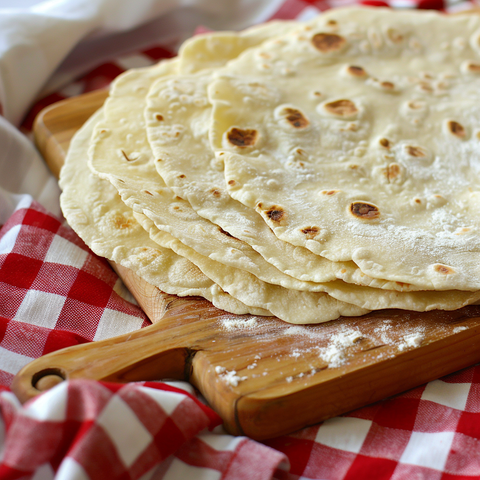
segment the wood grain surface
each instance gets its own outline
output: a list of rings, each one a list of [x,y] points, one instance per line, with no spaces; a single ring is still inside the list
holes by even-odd
[[[271,317],[238,316],[221,311],[199,297],[180,298],[162,293],[123,267],[114,266],[154,325],[133,333],[99,342],[69,348],[38,359],[25,367],[15,378],[13,389],[19,398],[24,401],[64,379],[85,378],[123,382],[137,380],[172,378],[187,380],[197,387],[211,405],[223,417],[228,432],[264,439],[287,433],[404,391],[480,361],[480,306],[471,306],[452,312],[436,311],[421,313],[397,310],[378,311],[361,317],[345,318],[318,325],[294,326]],[[38,116],[35,126],[36,142],[53,172],[58,172],[71,136],[104,101],[106,94],[102,92],[67,100],[50,107]]]

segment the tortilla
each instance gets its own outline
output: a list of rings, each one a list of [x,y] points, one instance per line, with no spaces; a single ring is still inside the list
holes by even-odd
[[[128,268],[149,283],[157,287],[164,292],[181,296],[201,296],[209,300],[220,309],[239,314],[271,315],[265,309],[248,307],[226,293],[189,261],[152,241],[133,216],[133,212],[122,202],[115,188],[108,182],[99,178],[90,172],[87,166],[87,153],[88,145],[94,126],[104,117],[101,109],[88,120],[72,139],[60,177],[60,186],[63,191],[60,198],[62,210],[69,224],[75,231],[95,253]]]
[[[278,238],[336,262],[353,261],[370,277],[412,284],[423,289],[477,291],[480,287],[480,240],[479,236],[480,152],[480,17],[472,15],[447,16],[432,12],[393,11],[388,9],[350,8],[330,11],[292,33],[266,42],[259,47],[245,52],[215,73],[217,80],[210,84],[209,95],[214,107],[210,138],[218,160],[224,162],[226,184],[230,195],[261,215]]]

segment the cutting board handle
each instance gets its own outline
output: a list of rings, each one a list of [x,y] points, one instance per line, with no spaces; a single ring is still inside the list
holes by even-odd
[[[23,403],[62,381],[77,378],[117,382],[123,382],[146,380],[158,380],[163,378],[182,379],[188,379],[189,374],[186,370],[189,363],[187,359],[191,353],[187,347],[179,346],[178,337],[175,343],[170,335],[165,335],[165,325],[160,322],[140,330],[102,341],[74,346],[48,354],[35,360],[24,367],[15,377],[12,386],[12,390],[19,399]]]

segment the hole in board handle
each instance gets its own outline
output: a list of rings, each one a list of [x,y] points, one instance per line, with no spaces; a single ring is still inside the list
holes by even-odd
[[[32,380],[32,386],[38,390],[42,392],[48,390],[52,388],[66,379],[64,372],[57,368],[50,368],[41,371],[34,374]]]

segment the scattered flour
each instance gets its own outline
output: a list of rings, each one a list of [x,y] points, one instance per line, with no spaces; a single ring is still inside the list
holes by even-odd
[[[362,334],[359,330],[345,329],[345,330],[334,335],[330,338],[330,342],[328,346],[320,350],[320,356],[324,361],[328,363],[329,367],[335,368],[340,366],[346,362],[347,357],[346,348],[355,344],[359,339],[363,338]]]
[[[458,333],[460,332],[468,329],[468,327],[464,326],[458,326],[460,327],[456,327],[453,329],[453,333]]]
[[[222,325],[226,330],[231,331],[241,329],[250,329],[256,327],[258,322],[256,317],[252,317],[248,319],[226,319],[222,320]]]
[[[414,333],[407,335],[404,337],[404,341],[400,344],[398,346],[398,351],[402,351],[410,347],[416,347],[420,346],[425,337],[422,332],[414,332]]]
[[[245,376],[241,377],[236,374],[238,373],[234,370],[230,371],[226,370],[226,368],[221,366],[216,366],[215,368],[215,372],[220,375],[221,375],[221,379],[224,381],[229,385],[234,387],[238,386],[239,382],[246,380],[249,377]]]

